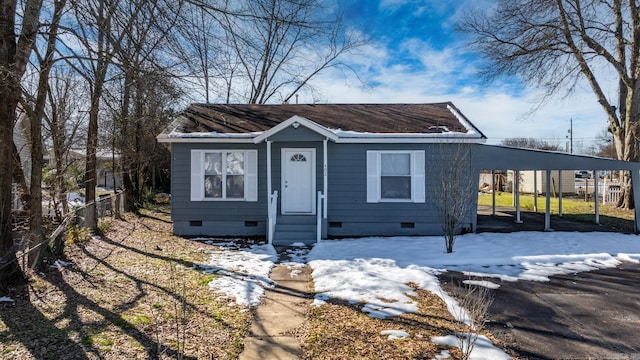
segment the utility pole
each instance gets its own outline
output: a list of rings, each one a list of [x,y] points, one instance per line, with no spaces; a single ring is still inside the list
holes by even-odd
[[[569,146],[570,144],[569,151],[572,155],[573,151],[573,120],[574,119],[570,118],[570,127],[568,131],[568,135],[566,136],[569,140]]]

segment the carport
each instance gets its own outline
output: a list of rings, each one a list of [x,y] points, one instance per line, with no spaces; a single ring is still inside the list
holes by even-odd
[[[515,170],[515,179],[519,179],[519,171],[545,171],[546,183],[550,183],[551,171],[567,171],[573,178],[575,170],[593,170],[594,172],[606,170],[611,171],[629,170],[631,175],[633,189],[640,189],[640,163],[616,160],[584,155],[577,155],[550,151],[516,148],[503,146],[479,144],[473,158],[476,170],[476,178],[478,178],[481,170],[500,171]],[[546,195],[545,220],[544,231],[551,231],[550,204],[551,192],[547,190]],[[519,181],[514,181],[513,191],[515,194],[516,222],[520,221]],[[598,177],[595,175],[595,194],[594,199],[596,223],[599,223]],[[639,206],[635,206],[634,215],[634,228],[636,233],[640,233],[639,214]],[[634,201],[636,205],[640,204],[640,191],[633,191]],[[559,188],[559,213],[562,214],[562,189]],[[495,214],[495,191],[493,191],[493,211]],[[473,221],[473,229],[477,228],[477,216]]]

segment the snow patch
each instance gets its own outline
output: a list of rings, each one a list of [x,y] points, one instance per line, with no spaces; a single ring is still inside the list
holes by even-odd
[[[211,252],[209,264],[205,268],[205,272],[221,275],[209,283],[209,289],[223,294],[235,299],[236,304],[250,306],[258,306],[266,288],[271,288],[275,286],[269,278],[269,274],[274,266],[277,254],[274,248],[270,245],[256,245],[248,248],[238,249],[230,249],[222,247],[220,250]]]
[[[477,339],[469,357],[470,360],[476,359],[481,360],[491,359],[494,360],[507,360],[512,358],[500,349],[495,347],[488,338],[482,335],[478,335]],[[462,341],[455,335],[448,335],[446,336],[431,337],[431,341],[438,344],[455,347],[460,347],[459,341]],[[462,337],[464,342],[468,341],[466,337]],[[463,346],[467,349],[467,343]],[[466,336],[461,334],[458,336]]]
[[[463,283],[465,284],[479,286],[485,287],[491,289],[497,289],[501,286],[500,285],[489,281],[475,280],[464,280]]]
[[[405,331],[401,330],[384,330],[379,333],[382,335],[388,336],[388,340],[392,340],[408,338],[410,337],[410,334]]]

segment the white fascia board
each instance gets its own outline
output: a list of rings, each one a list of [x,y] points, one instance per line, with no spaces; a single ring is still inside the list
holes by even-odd
[[[157,141],[161,143],[254,143],[253,138],[232,138],[210,137],[174,137],[158,136]]]
[[[483,138],[451,137],[427,137],[405,136],[390,136],[386,137],[369,137],[347,138],[339,138],[335,143],[392,143],[396,144],[401,143],[407,143],[416,144],[421,143],[425,144],[434,143],[432,144],[440,143],[444,144],[449,143],[472,143],[483,144],[488,140]]]
[[[274,135],[292,125],[297,122],[301,126],[303,126],[329,139],[330,140],[335,141],[339,138],[336,134],[325,127],[305,118],[296,115],[292,117],[268,130],[255,137],[253,141],[257,144],[258,143],[264,141],[269,137]]]

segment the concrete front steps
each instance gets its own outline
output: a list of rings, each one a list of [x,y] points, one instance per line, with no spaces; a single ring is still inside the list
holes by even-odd
[[[273,245],[278,246],[288,246],[295,243],[302,243],[306,245],[310,245],[316,243],[317,231],[316,216],[296,215],[282,215],[277,218],[275,231],[273,241]]]

